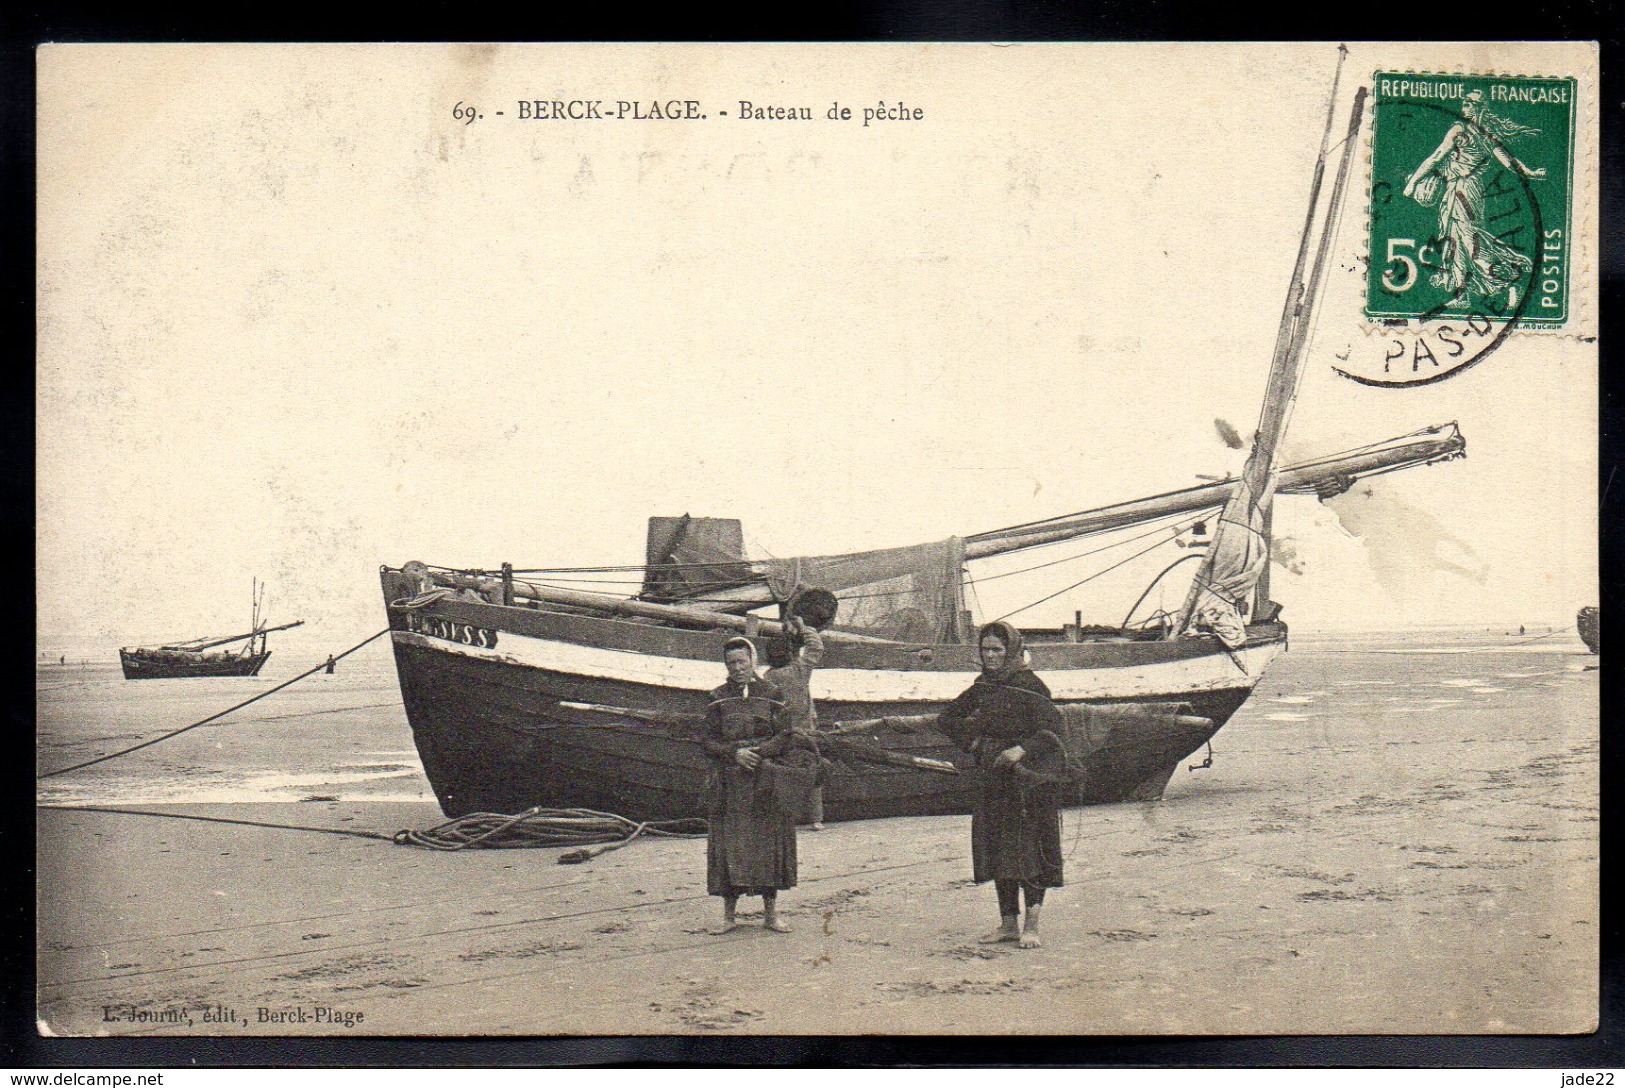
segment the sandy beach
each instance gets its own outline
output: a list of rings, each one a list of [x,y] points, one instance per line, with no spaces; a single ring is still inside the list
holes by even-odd
[[[710,937],[719,904],[705,895],[703,840],[646,840],[579,866],[557,865],[558,850],[435,852],[371,837],[442,822],[418,769],[387,654],[380,652],[149,751],[41,783],[38,824],[40,1030],[56,1034],[1289,1033],[1559,1033],[1591,1030],[1597,1010],[1597,659],[1564,635],[1540,640],[1295,642],[1216,741],[1212,768],[1177,774],[1163,801],[1068,810],[1064,825],[1068,886],[1050,897],[1041,950],[975,944],[995,920],[992,889],[970,883],[968,817],[919,818],[840,824],[800,836],[801,884],[782,898],[792,934],[761,930],[758,904],[739,933]],[[91,669],[39,670],[40,768],[47,771],[176,727],[292,675],[294,662],[260,680],[130,684]]]

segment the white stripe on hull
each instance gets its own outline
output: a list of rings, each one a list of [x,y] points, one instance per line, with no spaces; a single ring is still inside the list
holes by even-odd
[[[641,684],[704,693],[725,680],[722,664],[657,656],[531,637],[503,631],[498,649],[478,647],[404,631],[394,631],[395,642],[454,655],[599,679]],[[1281,648],[1281,643],[1269,643],[1236,651],[1139,665],[1104,668],[1042,670],[1041,675],[1057,700],[1118,700],[1152,696],[1176,698],[1190,693],[1252,687]],[[817,670],[815,680],[818,700],[862,702],[944,702],[955,698],[976,679],[976,672],[873,670],[830,668]]]

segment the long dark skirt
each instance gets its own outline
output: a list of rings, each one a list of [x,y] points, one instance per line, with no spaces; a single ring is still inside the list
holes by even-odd
[[[1022,790],[1009,772],[985,769],[978,772],[984,777],[972,818],[972,855],[974,880],[979,883],[991,880],[1013,880],[1044,888],[1063,887],[1063,857],[1061,849],[1061,817],[1054,789]]]
[[[707,863],[708,894],[716,896],[754,895],[794,887],[797,882],[796,830],[792,819],[781,812],[769,793],[758,791],[755,776],[737,767],[720,770],[720,805],[709,816]]]

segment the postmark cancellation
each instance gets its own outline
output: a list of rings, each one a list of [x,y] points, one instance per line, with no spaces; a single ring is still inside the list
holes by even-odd
[[[1569,320],[1573,254],[1574,156],[1577,84],[1575,78],[1380,72],[1374,73],[1364,314],[1371,323],[1394,330],[1391,350],[1353,360],[1345,376],[1374,385],[1406,385],[1441,380],[1486,356],[1513,330],[1562,329]]]

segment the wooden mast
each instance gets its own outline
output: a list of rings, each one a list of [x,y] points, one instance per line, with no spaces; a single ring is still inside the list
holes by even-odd
[[[1280,321],[1272,370],[1281,364],[1284,348],[1289,348],[1294,334],[1302,275],[1327,157],[1329,137],[1334,123],[1336,98],[1342,67],[1347,54],[1346,44],[1340,44],[1338,61],[1331,93],[1328,99],[1327,115],[1311,188],[1311,193],[1292,277]],[[1269,554],[1272,548],[1273,502],[1265,507],[1263,514],[1263,530],[1265,559],[1255,590],[1252,610],[1255,616],[1268,600],[1270,577]]]
[[[1337,89],[1347,47],[1340,47],[1328,116],[1311,188],[1309,209],[1284,307],[1258,427],[1240,480],[1226,503],[1211,548],[1199,568],[1177,622],[1168,629],[1170,638],[1187,633],[1201,615],[1228,615],[1224,637],[1228,643],[1239,637],[1234,629],[1245,621],[1241,611],[1254,598],[1260,574],[1269,564],[1268,518],[1275,486],[1277,453],[1295,400],[1309,323],[1320,285],[1352,159],[1366,92],[1362,86],[1356,94],[1337,178],[1322,227],[1314,265],[1306,283],[1304,273],[1330,143]]]

